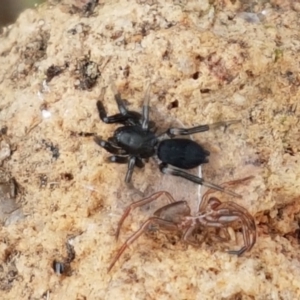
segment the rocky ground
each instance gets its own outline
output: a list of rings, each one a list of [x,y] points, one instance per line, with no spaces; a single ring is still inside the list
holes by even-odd
[[[300,8],[297,2],[275,1],[248,4],[248,1],[125,1],[53,1],[32,10],[24,11],[14,25],[3,29],[0,38],[0,163],[1,228],[0,235],[0,299],[300,299],[300,256],[299,252],[300,182],[299,86]],[[105,124],[99,120],[95,102],[101,98],[109,114],[118,112],[111,87],[115,85],[132,110],[141,110],[146,84],[151,81],[151,118],[163,127],[175,121],[187,127],[226,120],[238,119],[242,121],[224,130],[218,129],[195,135],[195,139],[203,144],[211,153],[210,163],[202,168],[203,178],[218,184],[251,175],[255,178],[233,188],[243,199],[231,198],[224,194],[217,194],[221,201],[232,200],[243,206],[254,216],[257,227],[257,242],[253,249],[241,257],[229,255],[226,250],[239,247],[234,241],[227,243],[209,239],[199,247],[184,247],[176,235],[153,232],[144,234],[128,249],[108,274],[107,268],[124,240],[146,219],[153,207],[136,210],[124,225],[119,242],[114,239],[115,229],[125,207],[139,197],[123,183],[127,166],[107,163],[108,153],[93,141],[93,133],[108,139],[117,126]],[[160,173],[155,161],[151,160],[144,169],[134,170],[134,186],[146,194],[164,189],[170,191],[177,200],[185,198],[193,208],[198,201],[198,186]],[[57,274],[52,267],[55,262],[61,263],[63,274]],[[240,245],[243,237],[239,231],[236,242]],[[157,206],[166,204],[163,199]]]

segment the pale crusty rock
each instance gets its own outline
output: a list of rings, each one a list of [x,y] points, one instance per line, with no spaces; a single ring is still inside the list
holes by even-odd
[[[299,97],[299,57],[300,44],[298,11],[284,5],[277,10],[270,4],[245,10],[245,1],[121,1],[99,1],[93,12],[81,12],[87,1],[62,2],[56,1],[22,13],[16,23],[4,29],[0,37],[0,127],[8,126],[5,140],[13,151],[3,162],[3,166],[23,189],[20,201],[26,217],[1,229],[0,299],[300,299],[300,259],[298,238],[300,206]],[[161,233],[144,235],[127,250],[108,275],[107,268],[120,245],[150,215],[147,209],[136,210],[125,224],[117,243],[113,235],[118,221],[125,206],[138,196],[132,196],[123,182],[127,166],[108,164],[106,160],[108,154],[94,143],[92,138],[79,135],[84,132],[95,133],[107,139],[117,126],[103,124],[99,119],[95,102],[101,94],[109,115],[117,111],[110,86],[113,81],[134,110],[140,110],[147,80],[151,80],[152,118],[174,119],[188,127],[230,119],[241,119],[241,123],[230,126],[226,131],[216,130],[195,136],[211,153],[211,162],[202,168],[204,178],[217,183],[253,175],[255,179],[233,189],[243,195],[243,199],[230,199],[247,208],[255,217],[258,229],[258,239],[253,249],[242,257],[229,256],[225,251],[236,244],[205,243],[199,248],[184,248],[179,242]],[[178,200],[185,196],[190,202],[198,201],[197,187],[179,179],[178,185],[159,173],[157,166],[152,162],[134,173],[134,186],[144,191],[170,190]],[[66,261],[70,259],[70,276],[54,274],[52,260]],[[75,251],[75,258],[71,260],[67,253],[66,242]],[[230,197],[218,193],[219,198],[225,201]],[[246,12],[257,13],[257,19]]]

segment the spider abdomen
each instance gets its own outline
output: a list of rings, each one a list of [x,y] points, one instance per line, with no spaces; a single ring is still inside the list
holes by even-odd
[[[202,146],[191,140],[187,139],[168,139],[170,140],[165,140],[160,143],[157,150],[157,154],[159,159],[164,163],[183,169],[191,169],[208,162],[209,151],[205,150]]]

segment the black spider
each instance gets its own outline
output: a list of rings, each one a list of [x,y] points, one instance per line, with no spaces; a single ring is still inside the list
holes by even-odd
[[[123,164],[128,162],[128,168],[125,179],[125,183],[130,183],[135,165],[140,168],[144,168],[144,161],[156,155],[161,162],[159,166],[161,172],[167,174],[182,177],[190,181],[227,193],[236,197],[241,196],[222,187],[206,181],[199,177],[186,172],[182,169],[188,170],[199,166],[204,163],[208,163],[209,152],[196,142],[189,139],[179,138],[173,138],[179,136],[190,135],[195,133],[207,131],[210,129],[222,126],[226,127],[239,121],[235,120],[197,126],[190,128],[170,128],[163,133],[158,135],[155,134],[155,123],[149,120],[149,95],[150,85],[148,86],[143,105],[142,114],[134,111],[127,110],[124,101],[121,97],[114,84],[112,87],[118,107],[120,113],[108,117],[106,111],[101,101],[97,101],[97,107],[100,119],[107,124],[116,123],[120,123],[124,125],[116,129],[113,136],[106,141],[99,137],[95,137],[95,142],[113,155],[109,157],[109,161]]]

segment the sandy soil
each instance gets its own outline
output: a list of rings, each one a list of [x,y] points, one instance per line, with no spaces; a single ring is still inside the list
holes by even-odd
[[[0,37],[0,163],[1,228],[0,235],[0,299],[300,299],[299,229],[300,201],[299,91],[300,9],[296,2],[278,1],[256,5],[240,1],[133,1],[121,0],[93,2],[81,1],[52,1],[34,10],[26,10],[13,25],[3,30]],[[123,184],[127,166],[107,163],[108,153],[97,145],[86,132],[109,138],[118,125],[106,125],[99,120],[95,102],[101,98],[109,114],[118,112],[111,88],[113,82],[132,110],[141,110],[146,84],[151,80],[151,119],[178,123],[188,127],[225,120],[240,119],[241,123],[230,126],[225,132],[222,128],[194,136],[211,152],[211,161],[202,168],[203,178],[218,184],[251,175],[255,176],[253,180],[233,188],[244,197],[236,200],[220,193],[218,197],[223,201],[232,200],[243,206],[256,218],[258,240],[253,249],[241,257],[229,255],[226,250],[239,247],[234,241],[227,243],[207,241],[198,248],[183,246],[178,237],[157,232],[144,234],[124,254],[109,274],[107,268],[120,245],[153,212],[153,207],[136,210],[124,225],[119,242],[114,239],[115,229],[124,208],[138,197]],[[199,199],[197,185],[161,175],[156,163],[151,160],[145,168],[134,172],[134,185],[146,193],[168,189],[178,201],[184,197],[194,208]],[[62,262],[66,269],[62,276],[53,271],[53,261]],[[237,243],[241,243],[242,235],[237,233]]]

